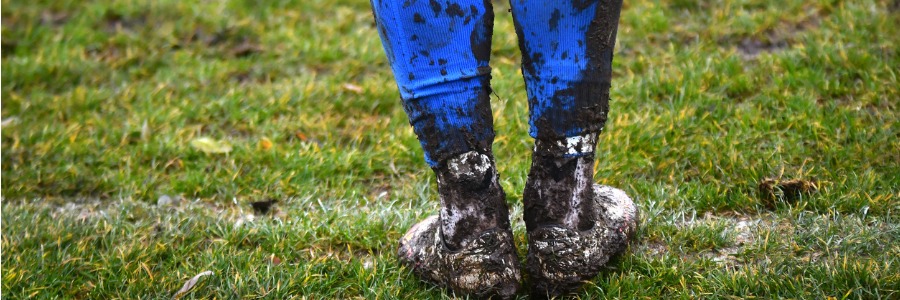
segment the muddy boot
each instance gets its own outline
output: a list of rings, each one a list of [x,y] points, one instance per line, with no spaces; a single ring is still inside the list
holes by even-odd
[[[610,258],[622,253],[636,230],[637,210],[632,200],[620,189],[593,184],[594,148],[596,144],[596,133],[554,141],[536,141],[532,165],[524,193],[525,219],[529,241],[526,269],[530,276],[532,297],[551,297],[574,292],[583,282],[596,276]]]
[[[453,158],[435,168],[442,208],[440,214],[426,219],[415,225],[401,238],[398,254],[400,262],[405,265],[424,280],[449,288],[456,293],[481,298],[497,297],[512,298],[518,291],[521,278],[518,259],[510,226],[505,196],[498,182],[498,174],[492,158],[489,154],[482,154],[472,151]]]

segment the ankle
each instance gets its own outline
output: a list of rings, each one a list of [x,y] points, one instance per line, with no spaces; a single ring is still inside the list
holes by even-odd
[[[593,157],[597,142],[597,133],[588,133],[571,137],[546,139],[535,139],[535,143],[533,151],[534,156],[540,156],[562,158],[580,157],[587,156]]]
[[[525,205],[524,217],[526,225],[529,231],[545,225],[559,225],[567,228],[585,230],[592,227],[596,218],[593,206],[593,178],[594,150],[596,143],[596,134],[586,134],[584,135],[554,140],[540,139],[536,140],[531,169],[526,184],[523,201]]]
[[[439,184],[445,183],[457,183],[476,184],[483,183],[488,176],[495,167],[493,157],[488,154],[482,154],[475,151],[470,151],[447,160],[444,164],[444,170],[437,171]]]
[[[499,184],[497,173],[493,158],[489,153],[485,154],[471,151],[449,159],[438,167],[434,168],[436,174],[441,203],[441,227],[445,244],[451,249],[458,249],[465,246],[468,241],[486,230],[499,227],[504,228],[509,228],[508,211],[505,200],[505,195]]]

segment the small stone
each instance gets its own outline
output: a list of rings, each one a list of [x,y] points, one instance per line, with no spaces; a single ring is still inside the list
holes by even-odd
[[[162,207],[168,206],[174,203],[174,201],[170,196],[166,195],[161,195],[163,196],[160,196],[157,202],[157,206]]]

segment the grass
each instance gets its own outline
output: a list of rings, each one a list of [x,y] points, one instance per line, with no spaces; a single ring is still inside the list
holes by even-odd
[[[417,220],[437,211],[433,179],[402,109],[366,1],[148,1],[2,0],[2,291],[8,298],[171,298],[187,279],[205,270],[214,271],[186,296],[194,298],[356,298],[433,298],[450,296],[417,280],[392,257],[399,236]],[[895,299],[900,297],[900,83],[897,72],[900,15],[896,1],[635,0],[626,2],[619,28],[609,124],[600,139],[597,181],[624,189],[635,198],[643,213],[639,242],[578,294],[584,298],[778,298]],[[523,252],[525,243],[520,200],[529,162],[525,94],[518,67],[519,55],[507,3],[497,2],[492,58],[495,124],[498,134],[494,147],[509,203],[514,207],[516,237]],[[816,193],[783,194],[771,202],[757,186],[767,178],[815,183]],[[200,136],[228,142],[234,147],[228,154],[207,154],[189,145]],[[280,199],[273,214],[251,218],[250,201]],[[185,198],[175,205],[156,206],[162,194]]]

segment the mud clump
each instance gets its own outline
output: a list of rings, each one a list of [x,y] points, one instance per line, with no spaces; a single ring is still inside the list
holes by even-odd
[[[758,185],[760,199],[768,208],[773,208],[779,203],[796,203],[801,197],[811,195],[819,189],[817,180],[791,179],[785,180],[773,178],[763,178]]]
[[[278,201],[277,199],[273,199],[271,198],[266,200],[253,202],[250,203],[254,211],[259,214],[264,215],[268,214],[273,208]]]
[[[520,288],[521,272],[517,265],[519,261],[510,228],[495,228],[475,237],[464,247],[456,251],[448,251],[442,242],[439,216],[432,216],[415,225],[401,238],[397,254],[399,261],[419,277],[424,280],[449,289],[461,296],[465,295],[477,298],[493,298],[510,299],[514,297]]]
[[[549,298],[568,294],[578,289],[584,282],[596,276],[609,261],[624,253],[629,242],[634,236],[639,218],[637,208],[625,192],[608,186],[593,185],[594,195],[593,202],[596,224],[592,229],[585,231],[578,231],[558,226],[545,226],[528,231],[528,253],[526,267],[531,279],[531,298]]]

